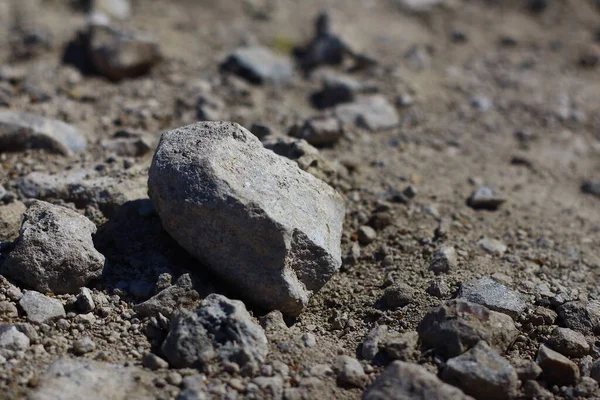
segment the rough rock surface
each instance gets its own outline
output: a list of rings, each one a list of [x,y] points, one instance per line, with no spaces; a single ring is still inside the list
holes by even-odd
[[[26,291],[19,301],[19,304],[24,311],[27,318],[30,322],[35,323],[42,324],[50,322],[66,316],[64,307],[60,300],[46,296],[41,293],[34,291]]]
[[[99,277],[103,270],[105,258],[94,247],[92,236],[96,231],[96,226],[85,217],[72,210],[41,201],[34,201],[25,213],[23,223],[14,249],[0,268],[2,274],[24,283],[28,286],[42,292],[65,293],[75,293],[91,280]]]
[[[206,367],[209,362],[216,358],[222,362],[228,361],[241,365],[261,363],[268,352],[267,339],[263,330],[258,324],[254,322],[241,301],[237,300],[231,300],[221,295],[213,294],[205,298],[199,307],[192,311],[183,310],[174,317],[169,333],[162,346],[162,352],[172,366],[177,368],[192,367],[201,368]]]
[[[550,349],[544,345],[541,345],[538,352],[537,359],[538,365],[542,368],[543,374],[543,378],[558,385],[568,385],[576,383],[580,377],[580,371],[577,365],[566,357],[555,351]]]
[[[526,310],[526,304],[522,297],[516,292],[509,289],[505,286],[490,277],[485,277],[478,279],[469,281],[462,285],[457,296],[473,303],[480,304],[490,309],[496,311],[509,315],[515,319]]]
[[[442,379],[451,384],[460,388],[467,394],[481,400],[487,399],[494,400],[511,399],[517,397],[518,380],[517,373],[509,362],[488,346],[485,342],[481,341],[471,349],[459,356],[448,360],[442,374]]]
[[[237,124],[204,122],[177,129],[164,134],[155,154],[149,174],[149,194],[166,230],[183,247],[223,278],[242,290],[245,297],[270,309],[278,309],[289,314],[298,314],[307,303],[312,292],[320,289],[341,265],[340,240],[344,209],[342,197],[329,186],[264,148],[257,138]]]
[[[234,73],[242,77],[252,83],[259,84],[267,83],[276,84],[285,84],[292,78],[293,70],[291,62],[287,59],[272,52],[268,49],[263,47],[248,47],[237,49],[231,54],[227,58],[221,65],[221,69],[225,71]]]
[[[385,400],[389,399],[408,400],[441,400],[445,399],[468,400],[473,398],[465,394],[459,389],[452,386],[441,381],[437,377],[420,366],[400,361],[395,361],[387,367],[381,376],[365,392],[363,396],[363,400]]]
[[[21,151],[27,149],[43,148],[64,155],[68,156],[87,149],[87,140],[77,129],[70,125],[61,121],[50,119],[28,113],[6,110],[0,111],[0,151]]]
[[[80,358],[76,359],[60,358],[48,368],[40,379],[39,384],[28,399],[35,400],[52,400],[56,399],[73,400],[80,399],[83,393],[92,394],[95,398],[120,400],[131,399],[150,400],[155,398],[151,381],[147,374],[140,369]]]
[[[429,312],[419,324],[418,330],[422,343],[427,347],[431,347],[441,354],[447,357],[455,357],[476,345],[481,340],[487,342],[492,348],[500,353],[504,353],[517,337],[518,333],[512,318],[504,314],[492,311],[483,306],[460,299],[449,301]]]

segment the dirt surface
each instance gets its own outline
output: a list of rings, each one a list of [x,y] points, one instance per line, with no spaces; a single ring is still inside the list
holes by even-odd
[[[306,398],[358,399],[391,360],[387,357],[363,360],[361,343],[377,323],[400,333],[416,331],[426,312],[455,296],[462,283],[488,275],[523,296],[528,309],[514,318],[520,335],[503,356],[511,362],[518,359],[535,360],[540,344],[546,343],[554,327],[570,324],[560,318],[540,325],[530,323],[540,308],[555,310],[566,301],[592,301],[600,298],[600,197],[581,191],[585,180],[600,181],[600,41],[600,7],[592,0],[553,1],[542,11],[531,10],[527,1],[449,0],[427,11],[411,12],[395,0],[257,1],[132,1],[131,17],[116,24],[149,32],[159,44],[165,58],[143,76],[114,82],[96,74],[88,74],[62,62],[65,48],[87,24],[87,13],[75,2],[45,0],[25,11],[25,20],[49,42],[28,48],[10,15],[0,12],[0,22],[9,27],[0,42],[0,93],[8,93],[3,109],[23,111],[71,123],[89,140],[88,151],[68,157],[41,150],[1,152],[0,183],[28,205],[18,180],[34,171],[55,173],[84,170],[123,181],[144,180],[161,132],[197,121],[196,100],[200,94],[219,103],[217,119],[237,122],[249,129],[254,123],[266,124],[276,135],[285,135],[294,123],[322,113],[311,105],[309,97],[321,87],[319,73],[347,74],[371,86],[393,104],[401,120],[397,127],[374,132],[345,124],[343,138],[319,151],[338,171],[327,181],[344,196],[347,208],[342,243],[343,267],[313,298],[298,318],[285,318],[287,326],[265,325],[270,349],[265,365],[288,365],[283,388],[301,387]],[[245,298],[205,270],[161,229],[159,216],[138,211],[142,203],[127,203],[109,217],[91,205],[83,208],[71,200],[57,198],[50,201],[77,209],[97,223],[96,247],[108,259],[103,277],[89,285],[95,295],[103,293],[108,301],[96,324],[77,322],[78,312],[69,310],[75,295],[57,296],[67,307],[68,330],[54,322],[35,326],[39,336],[20,359],[0,368],[0,398],[24,398],[35,392],[43,370],[60,356],[73,357],[73,340],[89,335],[96,349],[80,357],[140,367],[143,354],[158,349],[146,331],[150,319],[137,316],[132,306],[146,299],[132,294],[127,284],[135,280],[154,285],[161,273],[178,277],[191,271],[200,296],[185,306],[189,308],[208,293],[217,292],[232,298]],[[282,54],[311,40],[315,16],[322,10],[330,10],[333,31],[360,54],[369,54],[377,65],[351,73],[343,65],[320,68],[307,76],[297,68],[289,85],[252,85],[219,71],[219,64],[229,52],[243,44],[262,45]],[[248,388],[253,379],[231,368],[216,367],[204,373],[213,398],[261,398],[278,396]],[[139,157],[116,155],[102,143],[119,131],[141,131],[151,139],[151,150]],[[314,365],[333,366],[335,357],[342,354],[359,358],[369,382],[360,388],[340,382],[335,371],[317,373]],[[151,372],[157,398],[176,398],[183,386],[170,373],[193,377],[199,371],[164,369]],[[492,186],[506,201],[496,210],[477,210],[467,205],[467,198],[481,184]],[[456,248],[458,262],[450,271],[437,277],[429,268],[433,253],[443,244]],[[598,398],[599,390],[583,393],[540,376],[537,380],[550,398]],[[404,282],[414,291],[408,305],[392,308],[380,304],[385,289]],[[424,347],[407,360],[435,373],[443,369],[445,360]],[[587,357],[569,357],[582,370],[600,356],[593,331],[584,335],[591,346]],[[352,263],[347,255],[357,246],[360,226],[376,227],[376,239],[360,245],[360,253]],[[497,239],[507,247],[491,253],[481,247],[481,238]],[[427,288],[438,278],[449,286],[440,296],[431,295]],[[3,324],[28,321],[19,307],[17,316],[0,315]],[[409,187],[417,194],[395,201],[392,195]],[[257,319],[267,311],[245,304]],[[529,397],[521,381],[517,397]],[[18,304],[2,291],[2,300]],[[546,284],[552,294],[544,294],[541,285]]]

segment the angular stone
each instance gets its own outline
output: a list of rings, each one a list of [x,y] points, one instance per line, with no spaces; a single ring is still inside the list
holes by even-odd
[[[0,204],[0,242],[8,241],[12,241],[18,237],[21,222],[23,215],[26,210],[26,206],[19,201],[15,201],[4,205]]]
[[[157,317],[159,313],[168,318],[179,308],[192,305],[199,297],[198,291],[194,290],[191,278],[189,274],[184,274],[179,278],[175,284],[164,289],[149,299],[134,306],[134,310],[143,317]]]
[[[305,140],[312,145],[317,146],[327,146],[335,144],[343,135],[343,127],[340,121],[336,117],[319,116],[306,120],[302,126],[296,126],[290,130],[289,135],[295,137]]]
[[[471,302],[483,305],[491,310],[497,311],[509,315],[514,319],[526,311],[527,306],[522,297],[516,292],[509,289],[505,286],[499,283],[490,277],[484,277],[482,278],[469,281],[463,284],[460,289],[457,298],[463,298]]]
[[[44,373],[40,379],[39,385],[35,388],[28,398],[32,400],[79,400],[84,393],[90,394],[99,399],[124,400],[128,399],[155,400],[155,389],[152,383],[152,377],[141,369],[95,361],[83,358],[72,359],[61,358],[52,364]]]
[[[87,140],[77,129],[72,126],[60,121],[22,112],[5,110],[0,112],[0,151],[20,151],[28,149],[44,149],[67,156],[72,155],[74,153],[86,150],[87,146]]]
[[[515,370],[519,379],[524,382],[530,380],[535,380],[539,377],[543,370],[534,362],[529,360],[521,359],[513,359],[512,363]]]
[[[102,12],[106,14],[110,17],[118,19],[125,20],[129,18],[131,14],[131,6],[129,0],[93,0],[93,4],[92,9],[96,12]]]
[[[379,347],[392,359],[395,360],[408,361],[416,359],[419,355],[418,345],[419,337],[418,333],[414,331],[411,331],[400,334],[397,333],[393,334],[391,332],[384,336],[380,343]]]
[[[565,326],[571,329],[587,335],[591,334],[600,333],[600,301],[594,300],[590,301],[570,301],[563,304],[558,307],[557,310],[559,316]]]
[[[20,233],[13,250],[0,268],[1,273],[41,292],[66,293],[75,293],[91,280],[99,277],[103,271],[105,258],[94,247],[92,236],[96,231],[96,226],[85,217],[72,210],[41,201],[34,201],[26,211]]]
[[[473,398],[465,394],[459,389],[443,382],[434,375],[418,365],[400,361],[394,361],[385,370],[382,375],[378,377],[374,384],[369,387],[365,392],[363,396],[363,400],[385,400],[389,399],[406,400],[472,400]]]
[[[234,50],[221,65],[221,70],[236,74],[252,83],[257,84],[269,83],[274,84],[283,84],[287,83],[291,80],[293,73],[293,68],[290,60],[282,56],[277,55],[266,48],[262,47],[244,47]]]
[[[325,183],[302,171],[296,165],[264,148],[257,138],[237,124],[222,122],[203,122],[164,133],[149,171],[149,194],[167,232],[183,247],[224,279],[239,289],[246,298],[269,309],[278,309],[287,314],[296,315],[300,313],[312,293],[320,289],[341,266],[340,240],[344,213],[344,205],[341,196]]]
[[[456,268],[458,261],[457,253],[454,247],[446,245],[443,245],[434,253],[429,266],[429,269],[437,275],[444,273],[448,273],[452,269]]]
[[[60,318],[64,318],[66,315],[63,305],[59,300],[46,296],[41,293],[33,291],[26,291],[19,301],[19,304],[26,314],[27,318],[30,322],[40,324],[47,323]]]
[[[17,184],[19,190],[25,197],[51,201],[60,200],[73,203],[79,208],[93,207],[98,209],[108,218],[115,216],[117,209],[126,202],[143,198],[147,198],[147,187],[145,181],[136,177],[132,179],[121,179],[110,177],[97,176],[94,172],[86,170],[61,173],[54,175],[38,172],[33,172],[20,179]]]
[[[496,195],[495,191],[491,188],[487,186],[481,186],[473,192],[467,201],[467,205],[474,209],[478,210],[480,209],[493,211],[498,209],[502,204],[506,202],[506,199],[503,198]]]
[[[476,345],[481,340],[485,341],[495,350],[502,354],[507,350],[519,334],[511,317],[507,315],[490,310],[483,306],[460,299],[451,300],[429,312],[417,327],[421,341],[427,347],[433,348],[440,354],[447,357],[455,357]]]
[[[584,335],[576,331],[566,328],[556,327],[548,339],[548,345],[554,350],[566,356],[578,358],[584,356],[589,353],[591,349]]]
[[[203,368],[215,358],[222,362],[232,362],[244,367],[247,363],[258,364],[262,363],[268,352],[268,346],[267,339],[263,330],[252,318],[241,301],[228,299],[224,295],[212,294],[205,298],[199,307],[192,311],[182,310],[172,320],[170,331],[162,346],[162,351],[172,367],[179,368],[193,367],[198,368]]]
[[[126,78],[136,77],[145,74],[157,63],[162,59],[162,55],[158,43],[146,36],[139,33],[128,32],[115,29],[109,26],[100,24],[94,24],[89,27],[88,52],[93,65],[99,73],[112,80],[117,81]]]
[[[487,252],[491,254],[500,256],[506,252],[507,248],[505,244],[498,240],[493,238],[484,237],[477,242],[478,246]]]
[[[344,385],[348,385],[358,387],[364,387],[367,382],[367,376],[360,362],[354,358],[342,355],[337,357],[334,364],[337,375],[338,382]]]
[[[580,372],[577,365],[561,354],[550,349],[544,345],[541,345],[538,352],[537,359],[537,364],[541,367],[543,372],[542,379],[548,383],[553,385],[555,384],[560,386],[565,385],[571,385],[577,382],[580,377]]]
[[[510,363],[487,345],[483,340],[471,349],[459,356],[448,360],[442,374],[442,379],[447,382],[462,389],[467,394],[479,400],[496,400],[511,399],[517,397],[518,380],[517,373]]]
[[[397,126],[400,122],[398,114],[395,108],[388,101],[383,95],[374,95],[359,98],[354,102],[340,105],[335,108],[335,114],[342,122],[350,124],[356,124],[357,126],[365,128],[371,131],[376,131],[390,129]]]

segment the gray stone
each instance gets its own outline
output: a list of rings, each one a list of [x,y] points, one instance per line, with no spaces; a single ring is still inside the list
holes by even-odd
[[[556,327],[553,331],[548,340],[548,345],[554,350],[566,356],[579,358],[584,356],[589,353],[591,349],[589,344],[588,344],[584,335],[576,331],[566,328]]]
[[[151,353],[148,353],[143,357],[142,362],[142,366],[149,369],[153,371],[161,369],[166,369],[170,366],[167,361]]]
[[[338,105],[335,109],[335,115],[343,122],[349,124],[358,126],[372,131],[376,131],[394,128],[399,125],[400,121],[399,116],[395,108],[388,101],[383,95],[374,95],[359,98],[355,102],[346,104]]]
[[[600,333],[600,301],[594,300],[590,301],[572,301],[566,302],[558,307],[557,310],[559,316],[565,326],[571,329],[587,335],[596,333]]]
[[[375,358],[379,351],[379,343],[384,334],[387,332],[387,325],[375,325],[368,333],[363,341],[362,346],[361,354],[364,359],[370,361]]]
[[[92,9],[95,12],[100,12],[104,13],[110,17],[122,20],[128,19],[131,15],[131,6],[129,0],[93,0],[93,4]]]
[[[550,349],[544,345],[541,345],[539,349],[536,361],[543,371],[542,379],[551,384],[555,384],[560,386],[565,385],[571,385],[577,382],[580,377],[580,372],[577,365],[561,354]]]
[[[170,319],[174,311],[185,306],[189,306],[199,299],[199,293],[193,288],[193,284],[189,274],[184,274],[179,278],[175,284],[164,289],[149,299],[141,303],[134,306],[134,311],[144,317],[157,317],[159,313]]]
[[[73,342],[73,353],[77,355],[81,355],[94,351],[96,347],[96,345],[93,340],[89,337],[84,337],[79,339],[78,339]]]
[[[509,362],[488,346],[486,342],[482,341],[471,349],[459,356],[448,360],[442,374],[442,379],[447,382],[462,389],[467,394],[479,400],[494,400],[511,399],[517,397],[518,379],[516,371]]]
[[[149,194],[166,230],[180,245],[231,284],[241,290],[246,298],[269,309],[278,309],[287,314],[296,315],[303,309],[312,293],[320,289],[341,266],[340,238],[344,216],[344,204],[341,196],[325,183],[302,171],[294,164],[265,149],[257,138],[237,124],[222,122],[214,123],[204,122],[177,129],[163,134],[149,172]]]
[[[433,272],[437,275],[448,272],[456,267],[458,263],[458,259],[456,251],[454,247],[446,245],[442,245],[434,253],[429,266],[429,270]]]
[[[152,383],[152,377],[141,369],[95,361],[83,358],[72,359],[61,358],[49,366],[40,379],[39,385],[32,392],[28,398],[32,400],[80,400],[83,394],[87,394],[99,399],[124,400],[128,399],[155,400],[155,389]]]
[[[26,291],[20,300],[19,304],[26,314],[27,318],[30,322],[39,324],[48,323],[52,321],[66,316],[64,308],[61,302],[57,299],[46,296],[41,293],[33,291]]]
[[[426,290],[429,295],[439,298],[444,298],[450,295],[450,289],[448,285],[444,279],[440,277],[438,277],[432,280],[431,280],[430,284]]]
[[[377,233],[372,227],[364,225],[366,226],[360,226],[357,233],[359,242],[364,245],[367,245],[373,242],[377,237]]]
[[[367,389],[363,395],[363,400],[386,400],[390,399],[401,400],[472,400],[473,398],[465,394],[459,389],[445,383],[419,365],[398,361],[394,361],[385,370],[381,376]]]
[[[420,353],[418,349],[419,334],[414,331],[409,331],[401,334],[397,333],[394,334],[390,333],[384,336],[380,342],[379,346],[387,356],[394,360],[409,361],[417,359]]]
[[[88,51],[91,61],[98,72],[111,80],[117,81],[126,78],[136,77],[146,73],[163,58],[158,43],[146,35],[139,33],[120,30],[101,24],[92,24],[89,28]]]
[[[172,320],[170,331],[162,346],[162,351],[172,367],[181,368],[190,367],[203,368],[215,358],[223,362],[231,362],[243,366],[247,364],[261,364],[268,352],[267,338],[262,328],[254,322],[241,301],[228,299],[222,295],[212,294],[205,298],[199,307],[192,311],[182,310]]]
[[[306,120],[302,126],[295,126],[289,131],[289,135],[295,137],[306,140],[310,144],[316,146],[329,146],[334,144],[342,138],[344,132],[342,124],[337,118],[328,116],[319,116]]]
[[[527,306],[522,297],[516,292],[499,283],[490,277],[483,277],[483,278],[472,280],[462,284],[458,294],[458,298],[463,298],[473,303],[481,304],[490,309],[496,311],[509,315],[514,319],[525,312]]]
[[[21,201],[14,201],[8,204],[0,204],[0,242],[15,240],[18,236],[22,218],[25,211],[26,211],[26,207]]]
[[[512,363],[515,370],[519,379],[524,382],[530,380],[535,380],[541,375],[542,369],[534,362],[529,360],[521,359],[513,359]]]
[[[399,282],[401,283],[396,283],[389,287],[385,290],[383,295],[380,300],[382,306],[388,309],[393,309],[406,306],[412,302],[414,297],[414,289],[410,286],[406,284]]]
[[[41,292],[66,293],[77,293],[79,289],[91,280],[99,277],[104,267],[104,256],[97,251],[94,247],[92,236],[96,231],[96,227],[91,221],[72,210],[41,201],[34,201],[27,210],[24,216],[24,220],[14,249],[0,268],[1,273],[23,283]]]
[[[507,249],[507,246],[499,240],[492,238],[484,237],[477,242],[478,246],[487,252],[491,254],[497,255],[501,255],[505,253]]]
[[[146,155],[152,150],[153,146],[149,138],[145,137],[136,137],[132,138],[126,137],[121,137],[102,141],[102,146],[107,152],[115,154],[122,157],[140,157]]]
[[[89,313],[95,309],[95,304],[93,299],[91,290],[83,286],[80,291],[76,298],[76,304],[75,302],[76,309],[80,312],[85,313]]]
[[[0,301],[0,320],[4,320],[4,321],[8,320],[12,318],[17,318],[18,316],[18,311],[16,307],[12,302],[8,301]]]
[[[236,74],[250,82],[256,84],[270,83],[271,84],[284,84],[289,82],[292,78],[293,72],[293,68],[290,60],[285,57],[277,55],[265,47],[244,47],[234,50],[221,65],[221,70]]]
[[[8,360],[15,358],[21,358],[30,345],[30,339],[14,325],[0,325],[0,356]]]
[[[481,186],[473,192],[467,201],[467,203],[470,207],[477,210],[481,209],[486,210],[497,210],[502,204],[506,202],[506,199],[498,196],[493,189],[487,186]]]
[[[87,149],[87,140],[77,129],[70,125],[60,121],[46,118],[39,116],[21,112],[5,110],[0,112],[0,151],[20,151],[28,149],[36,149],[41,148],[67,156]]]
[[[511,317],[504,314],[492,311],[483,306],[460,299],[451,300],[429,312],[418,326],[419,335],[423,345],[434,349],[443,356],[450,357],[458,356],[474,346],[481,340],[485,341],[495,350],[502,354],[507,350],[519,334]]]
[[[340,384],[358,387],[364,387],[367,382],[367,376],[360,362],[354,358],[345,355],[341,355],[336,358],[334,365],[338,381]]]
[[[80,170],[72,172],[65,172],[54,175],[38,172],[33,172],[20,179],[17,183],[17,187],[24,197],[50,201],[59,200],[73,203],[79,208],[93,207],[99,210],[108,218],[114,217],[118,208],[126,202],[143,198],[147,198],[147,187],[145,181],[136,177],[131,179],[120,179],[111,177],[97,176],[96,171]]]

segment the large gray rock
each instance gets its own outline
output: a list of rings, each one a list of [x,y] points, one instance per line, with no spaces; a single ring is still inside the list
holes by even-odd
[[[46,149],[53,152],[68,156],[76,152],[84,151],[87,147],[87,140],[77,129],[70,125],[60,121],[46,118],[26,113],[6,110],[7,111],[0,111],[0,152],[9,151],[21,151],[27,149]]]
[[[463,298],[471,302],[483,305],[492,310],[510,315],[514,319],[526,311],[527,306],[521,295],[496,281],[490,277],[481,277],[483,278],[471,280],[463,284],[459,290],[458,297]]]
[[[502,400],[515,398],[517,394],[518,378],[516,371],[509,362],[488,346],[485,342],[481,341],[473,348],[459,356],[448,360],[442,374],[442,379],[451,384],[460,388],[466,393],[480,400]]]
[[[249,363],[257,365],[263,362],[268,352],[268,343],[263,329],[252,318],[241,301],[228,299],[224,295],[212,294],[205,298],[199,307],[192,311],[182,310],[173,318],[170,330],[162,346],[163,353],[173,367],[180,368],[192,367],[203,368],[214,359],[236,363],[240,366],[244,366]]]
[[[92,63],[99,73],[114,81],[139,76],[145,74],[157,63],[163,58],[158,43],[146,35],[140,33],[120,30],[105,25],[93,24],[89,29],[88,50]]]
[[[34,400],[77,400],[87,396],[99,399],[121,400],[130,399],[151,400],[155,399],[154,393],[155,389],[150,374],[141,369],[95,361],[83,358],[72,359],[60,358],[49,367],[40,378],[39,384],[27,399]]]
[[[377,379],[373,385],[366,390],[363,396],[363,400],[387,400],[391,399],[400,400],[473,400],[473,398],[465,394],[459,389],[443,382],[434,375],[418,365],[400,361],[395,361],[389,365],[381,376]]]
[[[427,347],[433,348],[439,353],[447,357],[454,357],[463,353],[477,344],[481,340],[486,341],[492,348],[500,353],[504,353],[517,337],[519,332],[510,316],[490,310],[483,306],[460,299],[456,299],[447,302],[429,312],[417,327],[421,341]]]
[[[66,316],[65,309],[61,302],[57,299],[46,296],[41,293],[34,291],[26,291],[19,301],[19,304],[26,314],[27,318],[30,322],[40,324],[47,323]]]
[[[239,289],[244,297],[269,309],[278,309],[287,314],[296,315],[300,313],[312,293],[320,289],[341,266],[340,242],[344,213],[343,198],[328,185],[300,169],[293,163],[265,149],[257,138],[237,124],[224,122],[203,122],[164,133],[156,152],[149,173],[149,194],[167,232],[185,249],[223,278]]]
[[[94,171],[86,170],[79,170],[60,173],[55,175],[39,172],[33,172],[19,179],[17,186],[22,195],[29,198],[51,201],[60,200],[73,203],[79,208],[93,207],[99,210],[108,218],[112,218],[116,213],[118,207],[129,201],[147,197],[147,188],[144,180],[136,178],[122,179],[97,175]]]
[[[269,83],[274,84],[285,84],[291,80],[293,72],[293,68],[290,60],[282,56],[277,55],[266,48],[262,47],[243,47],[235,50],[229,55],[221,65],[221,69],[238,75],[252,83],[257,84]]]
[[[77,293],[79,289],[91,280],[99,277],[103,270],[105,258],[94,247],[92,236],[96,231],[96,226],[85,217],[72,210],[41,201],[34,201],[25,213],[19,236],[14,249],[0,268],[1,273],[41,292],[66,293]]]

